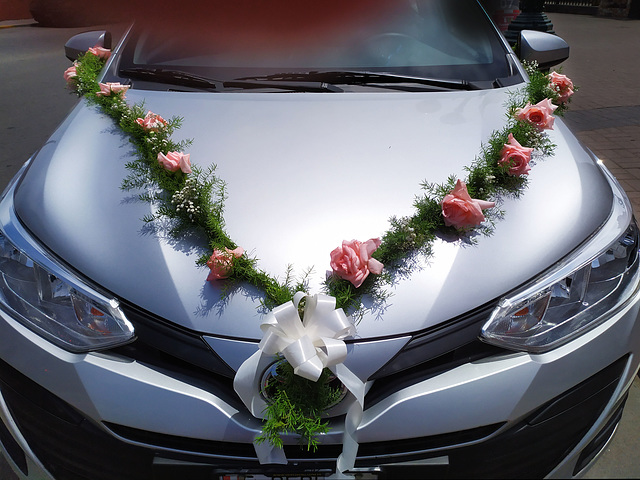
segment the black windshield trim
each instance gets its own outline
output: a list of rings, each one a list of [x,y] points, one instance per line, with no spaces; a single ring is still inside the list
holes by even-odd
[[[445,89],[462,90],[475,90],[481,88],[475,84],[463,79],[444,79],[421,77],[385,72],[380,72],[365,70],[331,70],[327,71],[289,72],[260,76],[237,78],[241,81],[254,80],[258,81],[285,82],[293,81],[304,82],[329,82],[333,84],[363,85],[395,83],[402,83],[417,84]]]
[[[343,89],[325,82],[315,81],[292,81],[275,83],[269,79],[264,80],[256,79],[240,79],[225,81],[204,77],[180,70],[156,68],[148,68],[137,67],[119,70],[120,75],[133,79],[137,78],[145,81],[200,89],[207,91],[224,91],[236,89],[244,90],[265,89],[272,89],[307,92],[342,92]]]

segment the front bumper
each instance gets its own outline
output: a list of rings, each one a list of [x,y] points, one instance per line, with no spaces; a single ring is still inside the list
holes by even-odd
[[[229,473],[331,472],[341,449],[341,417],[336,418],[318,451],[310,454],[296,446],[294,438],[286,449],[289,466],[259,465],[251,442],[261,425],[237,403],[217,394],[210,387],[110,353],[72,354],[53,346],[0,310],[0,416],[4,424],[0,438],[13,465],[26,478],[148,479],[167,478],[217,478]],[[640,345],[640,327],[636,322],[639,306],[637,293],[634,300],[598,327],[566,345],[544,355],[503,354],[468,363],[402,389],[366,408],[358,434],[360,444],[356,468],[374,477],[407,477],[416,472],[419,476],[496,478],[545,477],[567,478],[580,473],[607,442],[621,416],[626,394],[638,369],[637,351]]]

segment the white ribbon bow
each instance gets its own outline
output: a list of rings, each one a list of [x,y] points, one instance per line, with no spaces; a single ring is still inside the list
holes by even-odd
[[[365,386],[363,382],[341,363],[347,358],[347,347],[343,340],[348,337],[355,335],[355,328],[342,309],[335,309],[335,297],[323,295],[306,296],[304,311],[304,320],[299,319],[298,306],[305,294],[298,291],[292,302],[288,302],[273,309],[261,325],[264,335],[259,345],[259,350],[244,362],[238,370],[234,379],[234,388],[243,402],[255,417],[264,418],[266,403],[260,392],[260,383],[263,373],[269,365],[273,363],[273,356],[281,353],[294,369],[294,373],[312,381],[318,380],[324,368],[329,368],[353,395],[356,400],[347,412],[343,442],[343,452],[338,459],[338,471],[342,472],[353,467],[358,448],[355,433],[362,416]],[[260,463],[287,463],[283,450],[254,442]]]
[[[347,355],[347,347],[343,340],[355,332],[355,327],[349,321],[342,309],[335,309],[335,298],[324,295],[307,296],[304,311],[304,320],[301,321],[298,312],[298,305],[304,294],[298,291],[293,300],[274,309],[261,325],[264,335],[259,347],[265,355],[273,355],[282,353],[297,375],[315,382],[319,379],[324,368],[333,366],[343,362]]]

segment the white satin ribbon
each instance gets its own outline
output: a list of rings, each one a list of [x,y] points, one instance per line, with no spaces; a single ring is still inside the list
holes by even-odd
[[[260,345],[262,352],[267,355],[282,354],[294,369],[294,373],[314,382],[318,380],[324,368],[336,365],[343,362],[347,355],[347,348],[343,340],[355,332],[355,328],[341,309],[335,309],[335,298],[324,295],[307,296],[304,311],[304,321],[299,320],[298,305],[304,294],[299,291],[294,297],[294,301],[276,307],[261,325],[264,335]]]
[[[259,350],[242,364],[238,370],[234,379],[234,389],[252,414],[258,418],[263,418],[267,404],[261,394],[260,385],[263,373],[269,365],[273,363],[275,355],[282,354],[294,369],[294,373],[312,381],[318,380],[324,368],[329,368],[351,393],[356,401],[349,407],[345,420],[345,429],[343,439],[343,451],[337,462],[337,470],[341,473],[354,466],[358,445],[355,434],[362,417],[365,388],[364,383],[346,367],[341,363],[346,359],[347,349],[344,339],[355,334],[355,328],[341,308],[336,310],[334,297],[319,294],[305,297],[304,320],[299,318],[298,307],[305,293],[297,292],[292,302],[288,302],[273,309],[267,316],[261,325],[264,335],[259,345]],[[260,463],[287,463],[283,450],[254,443]]]

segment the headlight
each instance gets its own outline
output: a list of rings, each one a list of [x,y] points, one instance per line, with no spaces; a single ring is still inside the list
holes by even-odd
[[[87,286],[63,269],[53,266],[46,268],[41,264],[35,262],[11,243],[0,232],[0,303],[19,321],[27,327],[64,349],[74,352],[84,352],[111,347],[132,340],[134,336],[133,327],[120,309],[117,301],[106,296]]]
[[[556,348],[600,324],[611,316],[607,314],[624,304],[638,289],[638,228],[633,220],[625,233],[608,246],[586,260],[579,261],[583,255],[580,251],[555,269],[524,289],[501,300],[490,319],[483,327],[481,337],[486,342],[509,349],[540,353]]]

